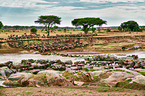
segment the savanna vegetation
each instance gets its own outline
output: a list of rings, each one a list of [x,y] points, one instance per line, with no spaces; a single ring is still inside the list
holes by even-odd
[[[77,36],[73,34],[85,34],[86,37],[88,34],[92,34],[89,36],[96,37],[100,37],[101,39],[92,42],[89,42],[88,46],[83,47],[78,44],[88,43],[88,42],[84,40],[84,41],[80,42],[76,41],[72,45],[80,46],[81,47],[76,47],[76,50],[71,49],[64,51],[60,51],[65,53],[68,51],[76,51],[85,52],[96,51],[103,52],[104,54],[104,50],[108,52],[109,52],[113,50],[121,51],[124,46],[129,50],[132,48],[136,49],[136,45],[138,49],[145,48],[144,40],[141,38],[135,41],[133,37],[133,39],[125,39],[120,38],[114,39],[115,38],[105,40],[103,39],[101,38],[106,37],[115,36],[120,36],[145,35],[145,27],[140,27],[138,23],[135,21],[130,21],[124,22],[118,27],[102,27],[103,24],[107,24],[107,21],[100,18],[91,17],[77,18],[71,21],[72,25],[76,27],[59,27],[55,25],[62,23],[61,22],[61,17],[52,15],[47,15],[43,16],[43,15],[38,17],[38,20],[34,21],[34,22],[44,26],[21,26],[17,25],[13,26],[4,26],[2,22],[0,20],[0,38],[8,39],[11,40],[10,36],[11,34],[11,37],[16,37],[16,41],[19,36],[24,38],[27,37],[31,39],[31,36],[35,36],[39,38],[47,38],[51,36],[52,41],[49,42],[49,44],[45,42],[41,44],[41,40],[35,41],[30,41],[29,43],[26,41],[23,42],[25,46],[23,47],[26,47],[30,45],[35,44],[36,48],[38,46],[43,46],[41,47],[43,50],[43,47],[49,47],[46,45],[54,46],[58,45],[60,49],[64,45],[69,45],[69,40],[66,39],[67,44],[63,44],[64,41],[58,42],[54,42],[53,40],[53,36],[58,36],[62,37],[62,40],[66,38],[66,36],[72,35]],[[84,79],[92,76],[88,73],[91,72],[97,71],[97,69],[89,68],[84,68],[84,69],[80,71],[84,71],[87,73],[82,74],[81,72],[75,73],[77,74],[67,72],[67,71],[62,74],[61,77],[66,77],[64,78],[71,81],[71,83],[75,86],[69,87],[59,86],[56,87],[50,86],[38,88],[34,87],[33,88],[29,87],[23,87],[25,88],[20,87],[16,88],[1,88],[0,91],[0,95],[4,96],[7,95],[9,96],[14,95],[23,95],[27,96],[32,95],[38,96],[43,95],[64,95],[68,96],[68,95],[72,96],[77,95],[82,96],[86,95],[87,96],[94,95],[107,96],[111,95],[111,96],[115,95],[116,96],[123,95],[142,96],[144,95],[143,91],[145,90],[143,84],[139,84],[135,82],[131,83],[132,79],[121,81],[118,82],[115,87],[113,85],[113,87],[108,84],[104,82],[101,82],[101,80],[109,78],[113,73],[114,76],[113,72],[121,72],[124,74],[131,74],[130,69],[129,71],[119,70],[109,71],[93,77],[93,79]],[[46,74],[40,74],[38,75],[33,75],[28,79],[32,79],[44,82],[44,84],[54,83],[55,81],[60,80],[62,83],[64,80],[57,77],[50,79],[51,82],[47,82],[49,81]],[[20,46],[18,46],[11,48],[7,45],[6,44],[2,44],[3,48],[2,46],[0,52],[1,53],[6,50],[6,51],[23,50],[22,48],[17,49]],[[74,82],[74,81],[78,81],[80,82],[81,80],[87,84],[88,84],[88,85],[78,86]],[[31,66],[30,62],[25,62],[27,63],[23,65],[21,69],[25,69],[24,67]],[[34,66],[39,68],[38,65],[40,65],[40,68],[44,66],[46,67],[44,63],[46,63],[46,62],[42,62],[43,65],[41,67],[41,63]],[[92,86],[89,86],[88,81],[93,80]],[[48,65],[52,63],[52,65],[55,63],[56,65],[56,60],[51,62],[47,63]],[[145,72],[143,72],[139,71],[138,73],[144,76]],[[27,83],[23,77],[22,83],[23,81],[24,85]],[[117,82],[118,78],[115,78],[113,82],[111,83]],[[129,65],[128,61],[123,61],[124,63]],[[57,62],[59,64],[66,64],[61,62]],[[75,64],[81,66],[82,62],[81,63]],[[103,60],[103,58],[99,57],[102,59],[95,59],[98,60]],[[52,69],[58,70],[53,67],[52,66],[51,65]],[[97,85],[93,86],[96,82],[97,80]],[[134,67],[131,66],[131,68],[136,68],[134,64]],[[94,61],[89,64],[94,64]],[[129,49],[128,45],[132,47]],[[110,62],[116,60],[109,60]],[[74,55],[70,55],[71,58]],[[17,83],[12,83],[17,85]],[[17,44],[13,44],[14,46]],[[62,54],[62,56],[64,55],[66,54]],[[99,62],[95,64],[97,65]],[[74,67],[74,64],[73,66],[70,67]],[[100,70],[103,71],[104,69]],[[12,66],[12,64],[9,65]],[[55,53],[58,54],[60,53]],[[44,54],[47,55],[49,54]],[[101,67],[104,68],[106,67]],[[39,87],[41,86],[36,86]]]

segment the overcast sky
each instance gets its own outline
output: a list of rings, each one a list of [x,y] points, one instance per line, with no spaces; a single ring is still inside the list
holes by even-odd
[[[35,25],[40,25],[33,22],[38,19],[38,16],[43,15],[54,15],[58,16],[62,18],[61,21],[62,21],[60,26],[72,26],[71,21],[76,18],[87,17],[98,17],[102,19],[107,21],[107,26],[117,26],[121,24],[122,22],[130,20],[134,20],[138,22],[140,26],[141,25],[145,25],[145,0],[0,0],[0,21],[2,21],[4,25],[22,25],[26,26]]]

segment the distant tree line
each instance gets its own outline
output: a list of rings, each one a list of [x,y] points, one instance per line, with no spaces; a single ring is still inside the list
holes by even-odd
[[[61,17],[60,17],[53,15],[47,15],[43,16],[39,16],[37,20],[33,22],[40,24],[42,24],[45,26],[21,26],[17,25],[13,26],[3,26],[2,22],[0,20],[0,30],[1,28],[5,29],[9,29],[11,28],[16,30],[23,29],[32,29],[31,32],[34,33],[32,32],[36,33],[38,31],[34,30],[34,28],[37,29],[45,29],[43,30],[47,31],[47,36],[49,36],[50,31],[55,30],[53,29],[57,29],[61,28],[55,25],[60,24],[61,20]],[[88,31],[92,30],[92,32],[95,32],[96,28],[94,27],[96,26],[98,27],[98,31],[100,31],[100,27],[104,24],[108,24],[106,23],[108,22],[100,18],[90,17],[86,17],[84,18],[77,18],[71,21],[72,25],[76,27],[76,28],[80,28],[82,27],[85,34],[88,34]],[[119,31],[142,31],[140,27],[139,28],[139,24],[135,21],[129,21],[125,22],[121,23],[121,24],[118,28]],[[66,29],[71,29],[74,27],[63,27],[64,31],[66,31]],[[111,31],[108,27],[107,32],[111,32]],[[143,26],[142,28],[144,28]]]
[[[13,26],[9,26],[5,25],[7,26],[3,26],[3,29],[13,29],[17,30],[28,29],[34,28],[41,29],[44,27],[42,26],[23,26],[17,25]]]

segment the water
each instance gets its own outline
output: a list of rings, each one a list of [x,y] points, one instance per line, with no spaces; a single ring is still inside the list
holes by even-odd
[[[118,57],[125,57],[131,55],[129,56],[134,55],[138,55],[139,58],[145,58],[145,51],[132,51],[130,52],[126,52],[116,53],[112,53],[112,55],[114,55]]]
[[[97,52],[98,53],[94,52],[84,52],[86,53],[82,52],[69,52],[67,53],[74,54],[84,54],[82,55],[87,56],[100,55],[106,55],[115,56],[119,58],[124,57],[126,57],[130,55],[130,56],[133,55],[138,55],[139,58],[145,58],[145,51],[140,51],[136,50],[136,51],[125,52],[111,53],[104,53],[104,54]]]
[[[83,58],[73,57],[64,57],[56,55],[48,55],[34,54],[30,53],[32,54],[18,54],[14,53],[16,54],[0,54],[0,63],[3,63],[9,61],[13,61],[15,63],[19,63],[22,61],[20,60],[27,59],[25,60],[29,59],[40,60],[40,59],[49,60],[57,60],[59,59],[63,61],[72,60],[73,62],[80,61],[84,61],[84,60]],[[112,55],[118,57],[125,57],[131,55],[138,55],[139,58],[145,58],[145,51],[134,51],[130,52],[125,52],[117,53],[113,53],[101,54],[104,55]],[[85,56],[92,55],[99,55],[97,54],[90,54],[92,53],[88,54]]]
[[[27,59],[25,60],[29,59],[40,60],[40,59],[47,60],[58,60],[59,59],[63,61],[72,60],[73,62],[80,61],[84,61],[84,59],[83,58],[79,58],[65,57],[60,56],[56,55],[48,55],[34,54],[0,54],[0,63],[3,63],[9,61],[13,61],[15,63],[19,63],[22,61],[20,60]]]

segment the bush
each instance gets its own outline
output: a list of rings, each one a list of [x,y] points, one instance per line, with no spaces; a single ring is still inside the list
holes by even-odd
[[[31,34],[36,34],[37,30],[38,29],[32,28],[31,30]]]
[[[94,34],[93,35],[93,36],[97,36],[97,33],[96,33]]]
[[[58,29],[58,31],[61,31],[61,29]]]
[[[112,31],[115,32],[120,32],[118,31]]]
[[[142,29],[138,29],[138,32],[142,32],[144,30]]]
[[[111,32],[111,29],[108,28],[107,30],[106,28],[106,32]]]
[[[64,30],[65,34],[66,32],[66,27]]]
[[[84,70],[88,72],[90,70],[88,68],[84,68]]]

